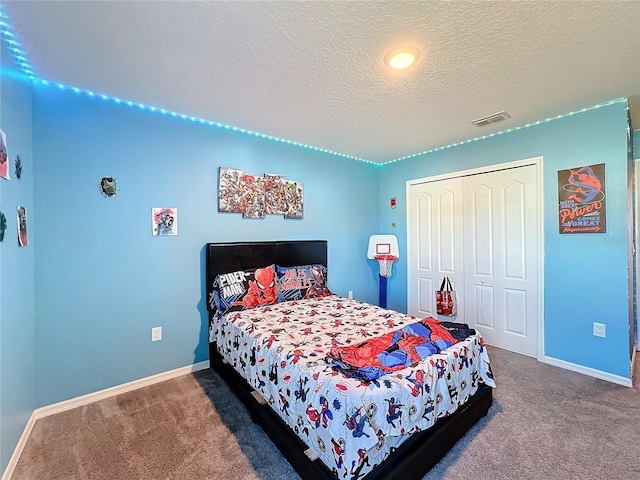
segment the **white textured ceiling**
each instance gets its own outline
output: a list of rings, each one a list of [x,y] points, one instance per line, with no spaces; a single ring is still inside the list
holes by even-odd
[[[382,162],[542,120],[624,97],[640,98],[640,1],[524,1],[376,2],[334,1],[284,2],[110,1],[3,1],[3,5],[38,77],[286,139],[377,162]],[[419,64],[408,73],[392,73],[381,62],[389,48],[411,44],[422,51]],[[505,109],[512,118],[484,128],[473,126],[470,121]]]

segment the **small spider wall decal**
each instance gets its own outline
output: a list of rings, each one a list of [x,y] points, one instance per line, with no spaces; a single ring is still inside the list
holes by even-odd
[[[4,214],[5,213],[0,212],[0,241],[1,243],[4,239],[5,233],[7,227],[6,218]]]
[[[20,155],[17,155],[15,161],[15,174],[18,180],[19,179],[21,178],[22,168],[22,164]]]

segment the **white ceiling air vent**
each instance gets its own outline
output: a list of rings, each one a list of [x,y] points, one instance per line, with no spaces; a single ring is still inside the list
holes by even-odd
[[[472,121],[471,123],[479,127],[486,126],[490,124],[505,120],[512,117],[505,111],[500,111],[502,112],[495,113]]]

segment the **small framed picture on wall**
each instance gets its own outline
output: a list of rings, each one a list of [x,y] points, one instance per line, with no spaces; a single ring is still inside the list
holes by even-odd
[[[174,236],[178,235],[178,215],[177,208],[155,207],[152,210],[152,236]]]

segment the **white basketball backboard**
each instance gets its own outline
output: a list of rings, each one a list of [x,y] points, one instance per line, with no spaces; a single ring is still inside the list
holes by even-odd
[[[377,234],[370,236],[367,254],[367,258],[373,259],[378,255],[391,255],[398,258],[399,254],[397,238],[395,235],[387,235]]]

